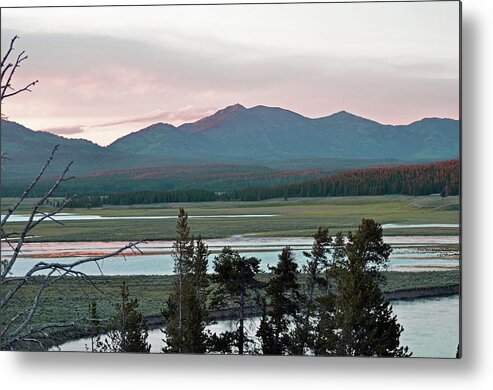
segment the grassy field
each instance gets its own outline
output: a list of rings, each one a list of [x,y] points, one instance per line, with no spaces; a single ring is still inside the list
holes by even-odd
[[[389,196],[324,198],[309,198],[252,202],[227,202],[173,203],[158,205],[147,205],[95,208],[91,209],[67,209],[63,212],[88,215],[92,214],[109,217],[135,217],[136,219],[114,220],[64,221],[64,227],[52,222],[41,223],[32,233],[37,241],[111,241],[115,240],[132,241],[141,239],[148,240],[169,240],[175,237],[175,219],[137,219],[145,216],[176,216],[180,207],[184,207],[191,216],[196,215],[269,214],[275,216],[263,218],[222,218],[191,219],[190,224],[194,235],[200,234],[205,238],[219,238],[242,234],[256,234],[262,236],[311,236],[316,228],[320,226],[330,227],[331,232],[352,230],[360,223],[362,218],[372,218],[382,224],[388,223],[401,224],[459,224],[459,197],[448,197],[443,199],[438,196],[411,197],[407,196],[393,195]],[[412,229],[386,229],[385,235],[458,235],[458,228],[414,228]],[[6,198],[2,200],[2,212],[15,200]],[[10,222],[7,226],[18,232],[23,224]],[[31,199],[18,214],[26,213],[33,200]]]
[[[61,280],[45,291],[41,301],[40,307],[33,320],[33,326],[49,322],[67,322],[88,317],[88,308],[91,301],[96,301],[100,318],[109,318],[114,312],[114,306],[120,299],[120,287],[123,281],[127,283],[131,297],[139,299],[139,308],[146,317],[159,316],[165,301],[171,289],[173,276],[114,276],[110,277],[100,276],[91,278],[93,286],[82,280],[74,277],[68,277]],[[384,292],[393,292],[401,290],[455,286],[459,284],[459,271],[427,272],[389,272],[385,273],[387,281],[381,287]],[[20,291],[17,301],[10,305],[0,318],[0,328],[2,328],[6,321],[30,303],[38,287],[37,283],[32,283]],[[51,333],[50,337],[57,342],[62,342],[81,334],[76,332],[59,331]],[[261,274],[259,278],[264,281],[268,279],[268,274]],[[0,290],[3,297],[3,286]]]

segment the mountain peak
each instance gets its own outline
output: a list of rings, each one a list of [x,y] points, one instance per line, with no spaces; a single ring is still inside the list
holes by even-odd
[[[141,130],[149,130],[153,129],[157,127],[176,128],[175,126],[169,123],[159,122],[158,122],[150,125],[143,129]]]
[[[334,117],[338,117],[345,118],[343,117],[358,118],[362,118],[358,116],[347,111],[343,110],[338,112],[337,112],[329,116]]]
[[[238,103],[225,107],[224,109],[217,111],[233,112],[246,110],[246,108],[242,105],[239,103]]]
[[[428,122],[426,123],[441,122],[457,122],[457,120],[455,119],[450,118],[446,117],[425,117],[421,119],[416,121],[411,122],[410,124],[418,123],[422,122],[423,123]]]
[[[359,122],[357,123],[377,124],[381,124],[375,121],[365,118],[366,117],[359,116],[344,110],[340,111],[325,117],[320,118],[318,119],[326,122],[339,123],[352,123]]]
[[[193,123],[181,125],[180,128],[186,131],[201,132],[209,129],[218,127],[226,121],[226,119],[230,118],[232,113],[237,113],[242,112],[248,110],[242,105],[238,103],[237,104],[231,105],[219,110],[213,114],[209,116],[203,118]]]

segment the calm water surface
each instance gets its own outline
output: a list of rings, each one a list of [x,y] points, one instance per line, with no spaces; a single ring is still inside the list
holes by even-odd
[[[453,269],[459,266],[458,249],[455,245],[458,240],[456,236],[429,237],[411,236],[401,237],[386,237],[385,241],[391,244],[393,249],[390,259],[389,269],[399,271],[412,271]],[[125,257],[121,256],[106,259],[99,262],[100,267],[93,263],[81,265],[77,269],[90,275],[98,275],[102,272],[106,275],[167,275],[173,273],[173,259],[171,253],[172,241],[162,241],[139,245],[144,254],[127,251]],[[112,252],[126,244],[122,242],[58,242],[25,244],[22,252],[12,271],[12,276],[19,276],[24,274],[35,264],[41,261],[58,262],[66,264],[85,257],[90,257]],[[229,238],[205,240],[211,251],[210,265],[214,256],[225,246],[229,246],[240,251],[243,256],[255,256],[262,260],[261,267],[263,271],[267,271],[269,265],[274,265],[278,260],[278,256],[282,248],[287,245],[292,247],[296,260],[301,267],[306,261],[302,251],[309,250],[313,239],[300,237],[286,238],[264,238],[252,236],[234,236]],[[2,253],[7,257],[11,250],[6,244],[2,242]],[[443,244],[454,244],[445,248]]]
[[[177,219],[176,215],[170,216],[111,216],[91,215],[67,213],[59,213],[55,216],[57,221],[68,221],[91,220],[126,220],[149,219]],[[277,216],[274,214],[231,214],[221,215],[189,215],[188,219],[218,218],[267,218]],[[20,222],[27,222],[31,216],[28,215],[11,215],[8,220],[7,223]],[[43,216],[39,215],[34,217],[34,221],[38,220]],[[53,221],[45,220],[46,224]],[[1,218],[3,218],[2,214]]]
[[[427,357],[454,358],[459,340],[459,296],[454,296],[406,301],[392,301],[393,310],[396,315],[400,324],[404,327],[404,331],[401,335],[401,345],[407,345],[413,353],[413,357]],[[59,348],[63,351],[85,351],[91,342],[90,337],[62,344]],[[148,341],[151,345],[151,352],[159,353],[163,345],[163,332],[159,329],[150,330]],[[234,321],[220,321],[208,328],[214,333],[219,333],[234,328]],[[253,337],[258,326],[259,317],[248,320],[246,326],[249,332]]]
[[[404,327],[401,343],[409,346],[415,357],[454,357],[459,337],[459,298],[455,297],[424,299],[409,301],[393,301],[393,307],[399,321]],[[390,261],[390,269],[400,271],[415,271],[452,269],[459,266],[458,253],[458,236],[404,236],[402,237],[385,237],[385,241],[393,246],[393,251]],[[26,244],[12,271],[15,276],[22,275],[37,262],[44,261],[66,263],[86,257],[104,253],[109,253],[125,245],[126,242],[54,242]],[[261,259],[262,270],[266,271],[268,266],[276,263],[281,249],[288,244],[293,248],[297,262],[301,265],[306,262],[301,252],[309,249],[312,242],[311,238],[298,237],[286,238],[266,238],[245,235],[219,239],[205,240],[213,252],[210,258],[210,264],[214,256],[223,246],[231,246],[245,256],[254,256]],[[172,241],[157,241],[141,245],[144,255],[109,258],[100,262],[101,269],[105,275],[164,275],[173,273],[173,260],[171,256]],[[67,343],[61,346],[62,351],[84,351],[90,340],[85,339]],[[150,331],[149,337],[153,352],[159,352],[162,347],[162,333],[158,329]],[[99,275],[101,270],[94,264],[84,264],[77,269],[91,275]],[[212,332],[221,332],[231,327],[231,321],[223,321],[210,327]],[[253,335],[259,319],[251,319],[249,325]],[[11,249],[2,242],[2,256],[8,256]]]
[[[129,256],[125,258],[121,257],[110,258],[99,261],[99,266],[93,263],[82,264],[76,268],[88,275],[101,275],[101,270],[106,276],[125,275],[169,275],[173,274],[173,260],[170,254],[157,255]],[[397,256],[392,256],[389,262],[389,270],[402,271],[431,271],[455,269],[459,266],[459,260],[455,259],[434,258],[410,258],[406,257],[402,258]],[[33,266],[40,261],[58,262],[64,264],[82,259],[80,257],[52,258],[22,258],[17,261],[12,270],[12,276],[19,276],[23,275]],[[268,267],[277,264],[279,252],[275,251],[250,252],[245,251],[241,253],[247,257],[253,256],[261,259],[261,271],[268,271]],[[294,251],[296,261],[300,267],[306,263],[306,259],[303,255],[301,250]],[[213,255],[209,259],[209,271],[212,271],[212,267]]]

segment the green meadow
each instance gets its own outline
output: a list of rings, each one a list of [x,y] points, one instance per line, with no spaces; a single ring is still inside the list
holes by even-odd
[[[205,238],[220,238],[235,235],[253,234],[268,237],[311,236],[319,226],[328,227],[332,232],[354,230],[363,218],[372,218],[382,224],[459,224],[459,197],[422,196],[416,197],[397,195],[388,196],[317,198],[306,198],[249,202],[218,202],[172,203],[152,205],[119,206],[85,209],[65,209],[64,213],[69,213],[110,217],[132,217],[132,219],[63,221],[64,226],[48,221],[40,225],[32,231],[32,241],[108,241],[171,240],[175,238],[175,219],[139,219],[139,217],[162,216],[176,216],[180,207],[184,207],[190,216],[218,216],[212,218],[190,219],[191,231],[195,236],[200,234]],[[385,229],[385,235],[458,235],[459,228],[439,228],[419,227]],[[273,216],[260,218],[223,217],[229,215],[242,215],[268,214]],[[34,200],[29,198],[25,205],[16,214],[27,213]],[[5,197],[2,201],[2,214],[7,209],[14,199]],[[20,231],[22,223],[12,222],[7,225],[10,231]]]

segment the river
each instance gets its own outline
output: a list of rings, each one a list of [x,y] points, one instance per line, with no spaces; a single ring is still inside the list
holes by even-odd
[[[459,300],[456,296],[406,301],[392,301],[394,311],[404,328],[401,338],[402,345],[409,345],[414,357],[454,357],[459,337]],[[457,269],[459,265],[459,236],[389,236],[384,239],[394,248],[390,260],[389,269],[397,271],[423,271]],[[125,257],[121,256],[107,259],[99,262],[100,267],[94,264],[86,264],[77,269],[90,275],[98,275],[102,272],[106,275],[165,275],[173,273],[172,241],[155,241],[140,245],[141,253],[127,252]],[[42,261],[66,263],[86,257],[109,253],[123,246],[126,242],[52,242],[48,243],[26,243],[12,271],[12,276],[21,276],[36,263]],[[267,271],[267,266],[275,264],[282,248],[288,245],[293,248],[297,262],[301,265],[306,262],[302,251],[311,249],[312,239],[304,237],[260,237],[252,235],[239,235],[227,238],[205,240],[211,251],[210,264],[215,255],[225,246],[229,246],[240,251],[243,256],[254,256],[260,258],[262,271]],[[159,352],[162,347],[162,333],[158,329],[150,331],[149,337],[153,352]],[[63,344],[60,349],[67,351],[83,351],[90,340],[84,339]],[[211,331],[221,332],[230,326],[230,321],[223,321],[211,327]],[[11,249],[6,243],[2,241],[2,254],[7,257]],[[251,319],[250,325],[256,328],[255,319]]]
[[[393,311],[396,315],[399,323],[405,328],[400,339],[402,345],[407,345],[413,353],[413,357],[442,358],[454,358],[459,340],[459,296],[421,299],[409,301],[392,301]],[[52,350],[71,351],[86,351],[91,342],[90,337],[65,343]],[[158,354],[163,346],[163,332],[159,329],[154,329],[149,331],[148,341],[151,345],[151,352]],[[231,330],[233,326],[233,321],[220,321],[216,324],[209,326],[211,332],[219,333],[226,330]],[[254,336],[259,320],[258,316],[248,320],[246,326],[251,336]]]
[[[176,220],[176,215],[168,216],[106,216],[85,214],[63,213],[59,213],[55,216],[57,221],[83,221],[114,220],[129,220],[170,219]],[[217,214],[212,215],[191,215],[187,218],[192,219],[215,218],[268,218],[276,216],[275,214],[227,214],[223,215]],[[8,220],[7,223],[22,222],[26,222],[30,219],[30,215],[11,215]],[[36,221],[43,217],[41,215],[37,215],[32,219]],[[3,219],[3,215],[0,217]]]
[[[455,269],[459,266],[458,236],[391,236],[384,239],[392,246],[393,251],[390,257],[389,270],[402,271],[431,271]],[[173,274],[172,241],[156,241],[139,245],[141,252],[125,251],[125,255],[106,259],[99,262],[99,266],[93,263],[89,263],[79,266],[78,270],[89,275],[121,275],[166,275]],[[33,266],[40,261],[55,262],[66,264],[85,257],[99,256],[116,250],[127,243],[121,242],[52,242],[48,243],[26,243],[17,261],[12,270],[12,276],[22,276]],[[220,239],[204,240],[211,250],[210,265],[214,256],[225,246],[229,246],[239,251],[243,256],[254,256],[261,259],[261,270],[267,271],[269,265],[273,265],[277,262],[279,253],[284,246],[289,246],[293,249],[296,260],[300,266],[306,262],[302,252],[309,250],[313,239],[302,237],[260,237],[244,235]],[[2,241],[2,254],[7,257],[12,250],[6,243]]]

